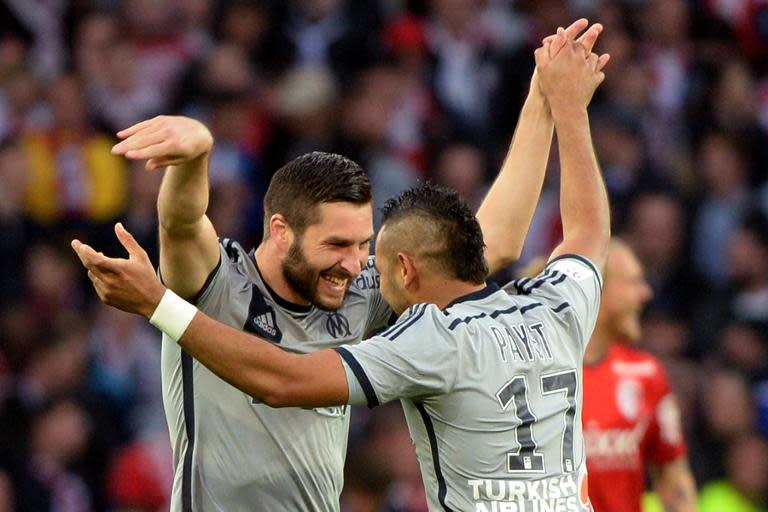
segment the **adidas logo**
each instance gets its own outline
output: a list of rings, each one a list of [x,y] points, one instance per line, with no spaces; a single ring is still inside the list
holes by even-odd
[[[274,336],[278,333],[273,319],[273,315],[268,312],[255,316],[254,321],[255,325],[270,336]]]

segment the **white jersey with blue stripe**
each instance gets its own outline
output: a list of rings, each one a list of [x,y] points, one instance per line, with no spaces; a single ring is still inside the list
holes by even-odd
[[[579,512],[589,510],[581,420],[583,352],[596,322],[602,284],[595,266],[584,257],[569,255],[552,260],[538,277],[511,282],[502,289],[494,284],[456,300],[443,309],[431,304],[417,304],[408,309],[390,329],[360,345],[336,349],[342,356],[350,388],[350,403],[373,406],[396,399],[401,399],[420,464],[431,511],[531,512],[556,511]]]

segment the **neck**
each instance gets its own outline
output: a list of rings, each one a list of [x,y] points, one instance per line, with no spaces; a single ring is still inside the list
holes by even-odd
[[[257,248],[255,252],[255,260],[262,278],[269,287],[281,298],[288,302],[300,305],[309,305],[310,303],[299,295],[288,282],[285,278],[282,269],[282,257],[277,248],[269,239],[261,243]]]
[[[584,356],[584,365],[592,365],[597,363],[605,357],[610,347],[611,340],[606,329],[602,328],[598,322],[586,348]]]
[[[428,283],[423,283],[421,287],[426,293],[421,293],[416,302],[419,303],[432,303],[443,309],[456,299],[465,295],[484,289],[486,284],[477,284],[456,280],[438,277],[430,279]]]

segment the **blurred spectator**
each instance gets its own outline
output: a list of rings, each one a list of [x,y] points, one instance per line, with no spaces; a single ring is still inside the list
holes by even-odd
[[[173,482],[172,461],[172,454],[168,443],[166,425],[150,430],[138,440],[121,448],[111,460],[106,479],[108,500],[114,512],[157,512],[168,510],[171,486]]]
[[[125,410],[133,431],[139,431],[147,425],[153,424],[163,426],[165,418],[163,414],[160,377],[160,350],[154,331],[139,317],[128,315],[109,307],[101,306],[89,335],[89,387],[101,395],[108,396],[116,405]]]
[[[326,67],[334,71],[338,78],[351,76],[373,62],[380,51],[378,36],[381,20],[378,2],[370,0],[347,1],[341,0],[290,0],[290,14],[287,24],[287,34],[295,47],[297,63],[307,65]]]
[[[732,233],[739,224],[749,203],[749,187],[747,171],[742,155],[735,143],[723,134],[709,133],[702,141],[697,160],[697,164],[704,189],[704,197],[697,213],[693,228],[693,256],[699,272],[714,285],[721,287],[725,284],[728,275],[727,254],[727,241]]]
[[[266,78],[273,79],[279,78],[293,62],[295,57],[295,48],[286,34],[284,25],[279,23],[275,12],[270,9],[266,0],[235,0],[225,4],[219,28],[220,38],[223,42],[232,44],[240,48],[248,55],[251,62]]]
[[[365,436],[363,441],[351,447],[345,470],[347,484],[341,498],[342,512],[423,512],[427,511],[426,500],[419,467],[405,420],[399,403],[390,403],[372,411],[367,419]],[[387,453],[388,457],[382,457],[377,454]]]
[[[54,82],[48,91],[54,122],[49,130],[31,132],[24,137],[23,146],[30,164],[31,177],[27,197],[27,209],[33,220],[47,226],[67,220],[79,220],[95,223],[107,222],[122,212],[127,201],[125,163],[110,153],[112,140],[95,132],[88,121],[84,96],[80,81],[76,75],[64,75]]]
[[[481,22],[481,2],[477,0],[431,0],[431,15],[427,28],[427,43],[432,59],[432,80],[436,98],[449,124],[448,133],[456,137],[466,137],[480,142],[490,126],[490,106],[489,102],[499,81],[496,50]]]
[[[725,469],[726,446],[733,440],[745,436],[751,432],[755,423],[755,411],[748,381],[738,371],[707,368],[707,378],[700,382],[698,399],[701,424],[688,444],[693,447],[690,452],[691,467],[698,482],[704,482],[723,476]],[[729,411],[726,415],[721,411]]]
[[[622,235],[637,255],[646,270],[647,279],[653,288],[654,294],[650,306],[687,315],[693,302],[689,285],[693,272],[686,264],[685,251],[685,214],[682,203],[669,193],[657,192],[647,192],[637,196],[630,206],[625,231]]]
[[[89,439],[89,419],[81,406],[73,401],[63,400],[55,403],[35,418],[31,425],[30,442],[30,452],[21,487],[25,491],[17,503],[19,510],[26,511],[49,510],[53,512],[75,512],[92,510],[92,497],[86,483],[81,476],[70,470],[70,466],[83,454]]]
[[[699,512],[760,512],[766,510],[765,505],[768,498],[768,444],[765,440],[754,435],[734,438],[732,442],[728,447],[726,464],[727,474],[725,479],[709,483],[702,488],[699,504]]]
[[[457,143],[446,147],[439,155],[435,168],[433,178],[437,183],[456,189],[474,212],[478,209],[487,190],[485,186],[486,164],[484,155],[479,148],[466,144]]]
[[[390,127],[396,108],[400,101],[402,92],[401,85],[402,79],[391,66],[377,66],[368,69],[361,73],[350,92],[343,110],[341,124],[341,152],[357,161],[366,169],[371,181],[374,203],[374,225],[378,227],[380,216],[379,209],[386,200],[415,183],[418,173],[407,160],[394,151],[388,137]]]
[[[111,16],[98,14],[84,19],[79,28],[77,46],[75,50],[79,69],[83,79],[89,105],[94,116],[105,127],[114,133],[154,114],[159,113],[163,105],[163,99],[158,89],[138,73],[136,48],[127,41],[119,37],[119,20]]]
[[[768,329],[768,219],[758,212],[754,212],[748,216],[742,224],[728,240],[728,266],[733,287],[734,296],[731,302],[731,312],[735,318],[746,321],[759,323],[763,329]]]
[[[17,144],[13,143],[0,144],[0,181],[3,185],[0,189],[0,230],[3,234],[3,242],[0,246],[0,268],[4,269],[0,275],[0,306],[22,298],[24,257],[29,235],[29,231],[24,214],[24,201],[28,186],[29,174],[28,162],[25,154]]]

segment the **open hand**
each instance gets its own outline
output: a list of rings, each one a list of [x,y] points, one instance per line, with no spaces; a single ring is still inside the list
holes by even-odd
[[[147,160],[146,169],[150,170],[171,165],[179,165],[197,158],[210,152],[213,145],[213,138],[209,130],[200,122],[187,117],[177,116],[159,116],[140,122],[117,133],[118,138],[124,139],[112,148],[112,154],[122,155],[131,160]]]
[[[150,318],[160,301],[166,289],[159,281],[147,253],[125,229],[119,222],[115,227],[117,238],[129,254],[128,259],[110,258],[77,240],[73,240],[71,244],[84,266],[88,271],[88,275],[101,301],[120,310]]]

